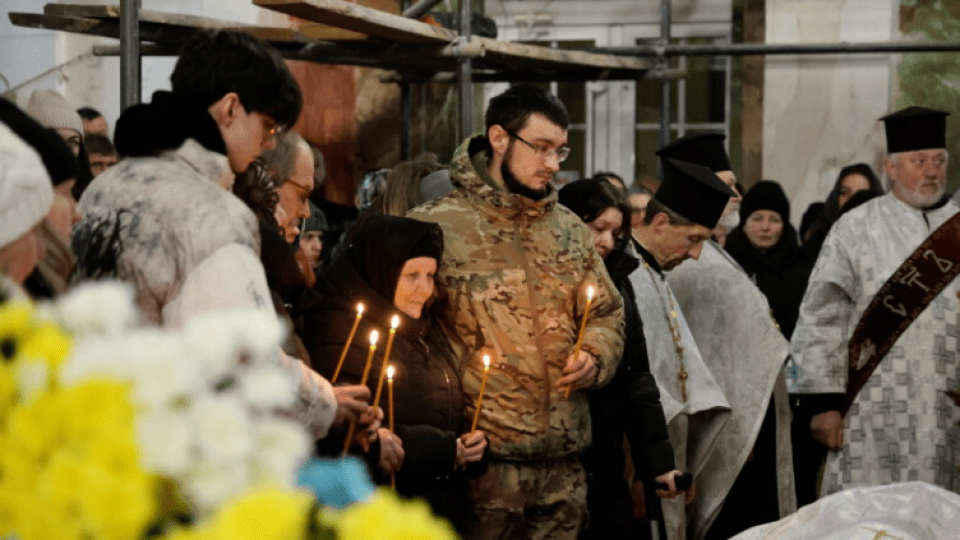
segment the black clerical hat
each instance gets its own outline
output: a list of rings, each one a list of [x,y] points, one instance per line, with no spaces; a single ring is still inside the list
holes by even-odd
[[[735,193],[724,183],[720,180],[712,170],[706,167],[673,159],[661,159],[664,172],[662,181],[654,197],[668,208],[681,216],[711,229],[716,226],[729,200]]]
[[[894,153],[919,150],[946,148],[946,116],[951,113],[922,107],[913,106],[880,118],[885,124],[888,153]]]
[[[710,168],[714,172],[732,170],[723,142],[726,135],[719,133],[708,133],[706,134],[694,134],[686,135],[658,150],[656,154],[662,158],[670,158]]]

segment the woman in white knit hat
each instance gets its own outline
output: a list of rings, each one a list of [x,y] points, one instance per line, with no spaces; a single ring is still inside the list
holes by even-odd
[[[0,123],[0,297],[26,297],[21,285],[43,255],[44,247],[37,230],[53,201],[53,190],[51,182],[39,155],[4,124]]]

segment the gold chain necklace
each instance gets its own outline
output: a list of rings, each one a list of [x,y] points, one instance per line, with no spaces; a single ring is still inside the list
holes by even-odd
[[[678,315],[671,296],[668,290],[665,295],[655,282],[658,277],[646,261],[641,257],[641,261],[644,267],[654,281],[654,285],[663,306],[665,318],[673,340],[678,357],[679,363],[679,368],[677,374],[677,379],[680,385],[681,395],[681,401],[687,402],[687,388],[686,383],[689,376],[685,366],[683,354],[684,350],[681,339]]]

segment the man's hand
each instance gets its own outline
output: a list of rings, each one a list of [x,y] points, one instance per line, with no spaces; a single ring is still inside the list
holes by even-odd
[[[480,431],[475,431],[472,435],[468,434],[463,435],[457,439],[457,452],[455,464],[455,468],[465,467],[469,463],[480,461],[487,446],[487,440],[484,432]]]
[[[364,414],[370,414],[372,409],[368,402],[371,396],[369,388],[362,385],[352,385],[348,386],[334,386],[333,390],[337,403],[337,409],[333,424],[335,426],[343,425],[357,419]]]
[[[673,470],[655,477],[654,482],[660,484],[665,484],[668,489],[658,489],[654,491],[659,498],[674,498],[680,495],[682,491],[678,490],[675,483],[675,476],[682,474],[682,472],[678,470]]]
[[[405,454],[400,437],[385,428],[379,428],[376,433],[380,440],[380,457],[378,465],[383,473],[390,474],[397,472],[401,467]]]
[[[837,450],[843,447],[843,418],[838,411],[829,411],[813,416],[811,423],[811,428],[814,439],[830,449]]]
[[[572,353],[567,359],[563,369],[563,376],[555,382],[555,387],[559,390],[564,390],[569,387],[572,390],[592,387],[596,381],[598,376],[598,370],[595,360],[592,355],[585,351],[581,350],[575,359]]]

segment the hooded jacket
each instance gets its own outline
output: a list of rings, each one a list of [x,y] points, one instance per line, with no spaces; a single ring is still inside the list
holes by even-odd
[[[573,350],[585,309],[587,285],[596,288],[585,329],[582,348],[596,359],[599,370],[596,387],[605,385],[615,373],[623,347],[623,303],[592,243],[589,230],[573,212],[558,204],[555,190],[538,202],[497,187],[486,171],[490,146],[483,136],[465,142],[456,153],[451,165],[451,178],[456,188],[451,194],[410,211],[409,217],[442,225],[446,242],[437,280],[440,293],[437,303],[442,329],[459,363],[470,415],[478,395],[483,371],[481,357],[486,351],[494,361],[488,376],[478,426],[489,435],[491,456],[504,460],[531,461],[560,458],[581,453],[590,443],[590,417],[586,392],[573,391],[568,399],[554,386]]]
[[[232,176],[225,146],[216,122],[204,108],[191,104],[189,99],[157,91],[152,103],[135,106],[125,111],[117,125],[118,146],[127,157],[97,177],[84,192],[77,207],[83,219],[74,227],[72,241],[77,260],[73,280],[119,279],[134,286],[135,302],[144,323],[178,327],[197,314],[220,309],[247,308],[273,310],[261,260],[257,220],[251,210],[218,182]],[[325,436],[336,415],[336,402],[331,386],[297,362],[292,362],[277,352],[278,361],[300,379],[295,416],[318,438]]]

